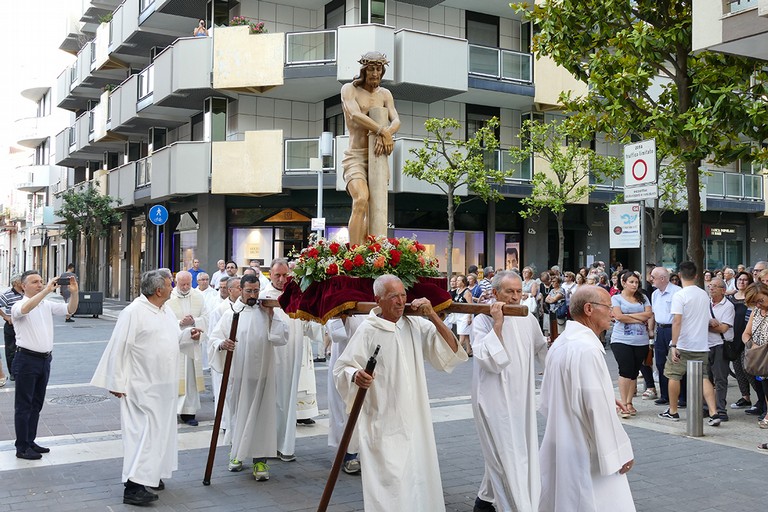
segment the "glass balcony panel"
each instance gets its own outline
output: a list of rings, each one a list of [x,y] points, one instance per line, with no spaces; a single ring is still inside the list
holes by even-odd
[[[470,45],[469,48],[469,73],[487,76],[499,77],[499,49]]]
[[[749,9],[758,7],[759,0],[729,0],[730,5],[726,7],[730,13],[734,13],[742,11]]]
[[[744,196],[747,198],[752,199],[761,200],[763,196],[762,191],[763,187],[762,186],[763,179],[762,175],[745,175],[744,180],[745,185]]]
[[[711,172],[711,176],[707,177],[707,196],[723,197],[725,196],[724,173],[717,171]]]
[[[336,31],[321,31],[319,32],[312,32],[290,33],[286,35],[287,41],[287,49],[286,53],[287,57],[286,64],[291,65],[314,64],[336,61]]]
[[[531,54],[528,54],[502,50],[502,68],[501,79],[510,80],[531,82]]]
[[[138,91],[138,99],[143,98],[153,93],[154,89],[154,66],[150,66],[139,74]]]
[[[136,164],[136,188],[142,188],[151,185],[151,158],[145,158],[137,161]]]
[[[742,179],[743,175],[736,173],[725,173],[725,195],[728,197],[742,198],[744,196],[743,185]]]
[[[314,172],[310,167],[310,158],[318,158],[318,139],[291,139],[285,141],[285,174],[304,174]],[[323,170],[327,171],[335,169],[335,140],[333,149],[334,155],[323,159]]]

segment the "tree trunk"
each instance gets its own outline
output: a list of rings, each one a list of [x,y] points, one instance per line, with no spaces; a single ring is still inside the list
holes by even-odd
[[[646,256],[647,260],[654,262],[658,265],[660,264],[657,257],[657,246],[660,234],[661,234],[662,218],[664,211],[659,207],[660,201],[657,199],[653,201],[653,206],[652,210],[646,209],[650,223],[650,238],[649,242],[650,250],[649,255]]]
[[[700,188],[699,174],[700,160],[686,162],[686,186],[688,197],[688,242],[687,253],[690,260],[694,262],[698,271],[697,283],[703,287],[704,253],[702,239]]]
[[[563,221],[564,217],[564,212],[556,214],[557,225],[558,229],[558,266],[560,269],[561,273],[565,271],[563,267],[564,263],[564,225]]]
[[[447,253],[446,269],[447,273],[448,287],[450,287],[450,280],[453,271],[452,264],[452,256],[455,227],[455,221],[454,216],[455,212],[454,193],[454,188],[449,187],[447,196],[448,202],[447,208],[448,230]]]

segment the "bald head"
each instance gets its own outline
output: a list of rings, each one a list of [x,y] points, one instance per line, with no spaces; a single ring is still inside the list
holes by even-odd
[[[586,317],[585,309],[585,305],[589,303],[600,303],[607,297],[607,303],[610,303],[610,296],[607,291],[600,287],[591,285],[581,285],[577,289],[571,297],[570,304],[570,315],[576,320],[582,319]]]
[[[176,282],[179,293],[186,294],[191,290],[192,284],[192,275],[187,271],[181,271],[176,274]]]

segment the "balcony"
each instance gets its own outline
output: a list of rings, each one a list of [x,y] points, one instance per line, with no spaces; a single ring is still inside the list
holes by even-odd
[[[210,191],[209,182],[211,171],[211,143],[198,141],[196,142],[177,142],[156,151],[146,159],[151,162],[150,175],[151,199],[157,201],[173,197],[196,194],[206,194]]]
[[[335,64],[337,52],[336,43],[336,30],[324,30],[322,31],[298,32],[286,34],[285,44],[286,48],[285,55],[286,55],[285,66],[308,66],[328,64]]]
[[[757,9],[760,0],[726,0],[725,5],[728,13],[732,14],[740,12],[751,9]]]
[[[532,54],[476,45],[469,45],[469,74],[480,77],[512,82],[519,82],[528,84],[532,83]]]
[[[109,195],[114,198],[120,200],[119,208],[132,207],[135,203],[135,191],[139,188],[137,185],[137,167],[139,162],[145,161],[145,159],[128,163],[110,170],[107,179],[107,190]]]
[[[423,147],[423,140],[414,138],[401,138],[395,140],[395,146],[390,163],[390,191],[397,193],[405,192],[414,193],[420,193],[438,195],[443,195],[443,193],[438,187],[421,180],[403,174],[403,169],[407,161],[415,158],[411,151]],[[466,185],[456,189],[456,196],[466,196],[468,192]]]
[[[765,0],[727,0],[719,2],[708,0],[693,0],[693,51],[709,50],[764,60],[768,59],[768,45],[764,44],[768,34],[768,19],[761,13],[760,4],[765,5]]]
[[[710,171],[711,175],[707,177],[706,188],[706,194],[708,198],[728,199],[742,201],[763,201],[763,188],[764,178],[762,174],[750,174],[734,173],[718,171]]]
[[[20,191],[32,193],[42,191],[57,181],[59,172],[58,167],[50,165],[32,165],[17,168],[16,171],[20,177],[21,181],[16,185],[16,189]]]
[[[53,131],[55,127],[53,118],[50,116],[22,118],[16,121],[14,125],[14,129],[17,138],[16,143],[22,146],[33,149],[37,147],[47,139]]]
[[[284,168],[283,135],[282,130],[263,130],[261,131],[246,131],[242,141],[229,141],[213,142],[211,152],[211,194],[260,195],[282,193],[282,172]]]
[[[213,38],[207,37],[186,37],[177,40],[157,55],[152,66],[153,70],[152,85],[153,104],[159,107],[172,107],[176,109],[185,109],[181,116],[186,117],[193,115],[200,110],[205,98],[212,96],[221,96],[221,92],[213,89],[211,85],[212,53]],[[194,110],[190,110],[189,106],[193,106]]]
[[[247,93],[264,92],[284,84],[285,43],[283,34],[250,34],[248,26],[216,27],[213,42],[213,88]]]
[[[311,138],[309,139],[287,139],[284,141],[285,149],[285,155],[284,157],[285,167],[284,174],[289,175],[316,174],[316,171],[310,169],[310,158],[318,158],[319,148],[319,142],[318,138]],[[327,172],[335,170],[336,153],[334,140],[333,155],[330,159],[324,159],[323,171]]]

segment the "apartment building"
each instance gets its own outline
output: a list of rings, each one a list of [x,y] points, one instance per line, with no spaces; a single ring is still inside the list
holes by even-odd
[[[376,49],[390,58],[383,85],[392,91],[402,123],[390,161],[389,230],[392,236],[417,236],[445,265],[447,228],[445,199],[436,188],[402,175],[402,167],[425,136],[424,122],[431,117],[454,117],[462,123],[464,138],[493,115],[500,119],[500,149],[494,165],[512,168],[504,149],[516,144],[521,123],[528,118],[547,120],[556,117],[559,92],[584,87],[547,59],[535,59],[530,52],[531,27],[499,0],[304,0],[260,1],[106,0],[91,2],[81,2],[60,48],[77,54],[77,61],[60,72],[55,87],[56,105],[72,112],[70,125],[55,135],[55,164],[72,169],[51,200],[55,210],[61,202],[60,191],[92,182],[119,201],[124,220],[101,245],[100,286],[108,296],[131,298],[137,294],[140,272],[162,265],[180,271],[197,258],[211,271],[220,257],[244,264],[253,257],[267,262],[307,243],[313,217],[325,217],[327,237],[343,236],[351,205],[341,175],[341,162],[347,139],[338,91],[358,73],[360,54]],[[543,171],[543,162],[519,164],[502,190],[506,200],[489,206],[479,201],[464,202],[456,218],[453,263],[455,270],[474,264],[504,266],[505,248],[517,247],[522,262],[547,267],[557,259],[557,227],[546,215],[526,220],[519,215],[521,198],[531,194],[531,173]],[[566,262],[569,267],[584,265],[591,259],[639,264],[639,252],[609,250],[606,204],[624,185],[621,180],[599,184],[598,191],[569,208],[566,230]],[[728,170],[712,170],[709,206],[717,204],[722,222],[732,222],[740,241],[757,221],[752,213],[766,209],[758,176]],[[660,251],[672,259],[683,254],[684,223],[670,216]],[[323,131],[332,133],[332,154],[321,160],[322,173],[311,167]],[[164,205],[169,212],[168,223],[155,227],[147,214],[152,205]],[[252,34],[247,26],[229,26],[236,15],[264,24],[268,33]],[[592,145],[598,152],[620,156],[621,149],[597,138]],[[730,239],[724,249],[734,264],[748,257],[744,245],[733,255]],[[726,188],[735,175],[742,182],[742,195],[734,198]],[[209,37],[192,37],[200,18],[210,27]],[[318,212],[318,182],[323,190],[323,210]],[[722,191],[712,184],[722,175]]]

